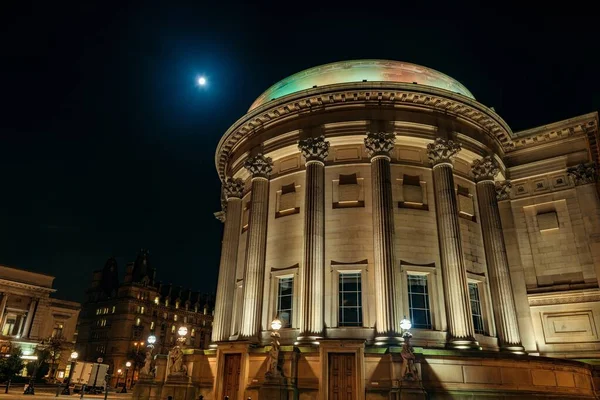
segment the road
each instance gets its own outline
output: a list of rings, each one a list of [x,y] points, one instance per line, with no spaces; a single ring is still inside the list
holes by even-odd
[[[20,399],[27,400],[43,398],[47,399],[52,398],[56,398],[56,386],[46,386],[38,387],[37,385],[35,389],[36,395],[23,395],[23,385],[18,386],[14,385],[10,388],[8,395],[4,393],[4,387],[0,387],[0,399]],[[124,394],[109,392],[108,399],[113,400],[128,400],[132,397],[131,393]],[[59,398],[76,400],[74,399],[81,399],[80,394],[74,394],[70,396],[64,395],[60,395]],[[104,399],[104,395],[92,395],[86,394],[82,399]]]

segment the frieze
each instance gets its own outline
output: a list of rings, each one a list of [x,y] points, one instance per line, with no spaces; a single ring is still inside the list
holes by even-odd
[[[276,120],[290,115],[314,110],[315,107],[325,107],[331,105],[339,106],[352,102],[373,102],[380,105],[384,102],[391,106],[404,104],[412,106],[421,105],[447,113],[457,115],[482,127],[484,132],[491,138],[500,143],[504,151],[510,151],[514,146],[510,136],[512,131],[504,121],[491,114],[477,102],[463,99],[460,100],[431,93],[419,93],[411,91],[393,90],[347,90],[320,94],[278,103],[274,101],[268,103],[268,110],[261,107],[239,119],[226,133],[219,144],[216,162],[219,174],[223,180],[230,152],[237,144],[241,140],[255,134],[257,129],[264,129]],[[425,87],[420,90],[431,90]]]
[[[542,306],[566,304],[589,302],[595,302],[600,301],[600,291],[596,290],[595,291],[591,291],[572,293],[557,293],[553,294],[531,295],[528,296],[529,306]]]

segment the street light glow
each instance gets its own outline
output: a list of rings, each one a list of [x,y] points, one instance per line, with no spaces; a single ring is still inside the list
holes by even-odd
[[[183,337],[187,335],[188,331],[187,327],[185,326],[181,326],[178,330],[178,332],[179,336]]]
[[[409,319],[405,318],[401,320],[400,325],[401,329],[405,330],[409,330],[412,326],[411,322]]]
[[[74,350],[71,354],[71,359],[75,360],[76,359],[78,358],[78,353],[75,351]]]
[[[271,326],[274,331],[278,331],[282,326],[282,322],[278,319],[277,318],[272,321]]]
[[[206,78],[203,76],[201,76],[197,79],[198,85],[203,86],[207,83]]]
[[[127,368],[130,368],[132,364],[130,361],[127,361],[125,365],[126,365]]]

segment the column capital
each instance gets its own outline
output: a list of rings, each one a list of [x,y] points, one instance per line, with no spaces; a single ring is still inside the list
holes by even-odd
[[[228,177],[223,183],[223,189],[226,201],[232,198],[242,198],[244,186],[244,182],[240,179],[234,179]]]
[[[226,212],[222,210],[214,213],[213,214],[217,220],[218,220],[222,223],[225,223],[226,219]]]
[[[573,181],[575,185],[582,185],[586,184],[595,183],[597,178],[596,167],[594,163],[582,163],[575,166],[567,169],[567,173]]]
[[[324,135],[321,135],[317,137],[310,137],[299,141],[298,147],[306,161],[306,162],[313,161],[317,161],[324,162],[328,155],[330,143],[326,141]]]
[[[249,171],[253,178],[266,178],[268,179],[272,171],[272,159],[269,157],[265,157],[262,153],[258,153],[256,156],[248,158],[244,163],[244,167]]]
[[[395,141],[395,134],[391,133],[381,132],[368,132],[367,136],[364,140],[365,145],[368,154],[371,159],[377,156],[385,156],[390,157],[390,152],[394,149]]]
[[[488,180],[493,181],[498,174],[500,170],[499,166],[493,158],[487,155],[485,158],[479,159],[474,160],[471,166],[471,172],[474,177],[476,182],[484,181]]]
[[[451,140],[446,140],[437,136],[433,143],[427,144],[427,151],[428,157],[430,161],[434,166],[441,163],[452,163],[452,160],[461,149],[461,145]]]
[[[496,197],[498,201],[507,200],[510,198],[510,194],[512,186],[511,181],[509,180],[504,180],[506,181],[496,182],[495,186],[496,190]]]

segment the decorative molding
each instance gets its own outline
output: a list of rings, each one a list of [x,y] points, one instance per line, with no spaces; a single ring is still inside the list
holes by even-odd
[[[223,184],[223,189],[226,200],[228,200],[231,198],[236,198],[240,199],[243,197],[244,183],[241,179],[233,179],[228,177]]]
[[[249,172],[253,178],[264,178],[268,179],[272,171],[272,165],[273,167],[272,158],[266,157],[261,153],[259,153],[255,156],[249,158],[245,161],[244,166]]]
[[[226,219],[226,211],[221,211],[213,213],[216,219],[220,221],[221,223],[225,223]]]
[[[573,181],[575,185],[581,185],[595,183],[597,178],[596,167],[594,163],[581,163],[574,167],[567,168],[567,173]]]
[[[451,163],[453,158],[456,156],[461,149],[461,145],[451,140],[446,140],[442,138],[438,137],[433,142],[427,145],[427,151],[428,157],[430,161],[434,166],[441,163]]]
[[[495,186],[496,188],[496,197],[498,201],[501,201],[510,199],[510,195],[512,187],[512,184],[510,180],[504,180],[506,181],[496,182]]]
[[[378,156],[385,156],[390,157],[390,152],[394,149],[395,143],[395,136],[393,133],[379,132],[374,133],[368,131],[367,136],[364,140],[365,145],[368,154],[370,158]]]
[[[482,159],[478,159],[474,160],[471,166],[471,172],[474,177],[476,182],[487,180],[493,181],[500,171],[498,164],[494,161],[492,157],[487,156]]]
[[[315,138],[311,137],[299,141],[298,147],[307,162],[312,161],[317,161],[324,162],[328,156],[329,149],[330,143],[326,141],[324,135],[321,135]]]
[[[600,290],[595,290],[591,291],[582,291],[560,292],[545,294],[538,294],[528,295],[529,306],[541,306],[565,304],[592,302],[596,302],[600,301]]]
[[[223,178],[233,149],[237,147],[240,141],[247,140],[259,130],[275,123],[279,120],[310,111],[317,107],[321,109],[329,107],[354,107],[360,104],[374,104],[380,106],[384,104],[392,108],[420,106],[424,108],[440,111],[446,114],[461,118],[480,127],[487,136],[502,146],[503,150],[507,152],[514,148],[514,144],[511,138],[512,132],[507,124],[498,116],[484,106],[473,100],[422,85],[418,87],[419,92],[415,91],[415,85],[390,83],[390,87],[382,87],[378,91],[368,86],[373,84],[369,82],[364,84],[355,83],[344,89],[333,89],[310,95],[300,92],[295,96],[291,96],[269,102],[242,117],[227,130],[218,145],[215,162],[219,175]]]

